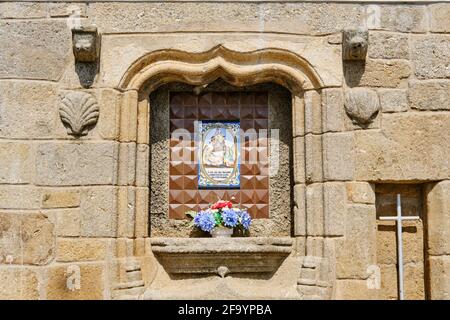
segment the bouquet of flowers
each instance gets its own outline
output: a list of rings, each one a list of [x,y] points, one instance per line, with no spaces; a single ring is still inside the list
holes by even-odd
[[[193,225],[203,231],[211,233],[214,237],[218,230],[225,228],[225,233],[222,232],[220,236],[231,236],[234,228],[238,228],[243,232],[247,231],[250,227],[251,223],[251,218],[247,211],[233,206],[233,204],[229,201],[220,200],[215,203],[209,208],[200,212],[190,211],[185,213],[193,218]]]

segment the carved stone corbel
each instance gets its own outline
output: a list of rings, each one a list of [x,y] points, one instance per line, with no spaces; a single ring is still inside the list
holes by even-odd
[[[364,28],[357,28],[355,29],[344,29],[343,31],[342,52],[344,61],[355,60],[364,61],[366,58],[368,47],[368,43],[369,37],[368,30]]]
[[[100,37],[97,31],[97,28],[93,26],[86,26],[82,27],[73,28],[72,31],[73,51],[75,58],[75,62],[86,62],[90,63],[97,62],[99,57],[100,47]]]
[[[347,115],[351,118],[353,123],[361,126],[365,126],[371,123],[375,119],[379,112],[380,108],[379,99],[377,93],[373,90],[365,88],[353,88],[349,89],[346,89],[345,94],[344,101],[344,105]]]

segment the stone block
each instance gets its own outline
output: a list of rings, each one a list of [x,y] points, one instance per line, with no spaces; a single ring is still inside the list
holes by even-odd
[[[19,142],[0,142],[0,157],[1,161],[0,172],[0,183],[5,184],[22,184],[34,182],[34,159],[35,149],[31,144]]]
[[[137,150],[136,155],[136,174],[135,172],[136,180],[136,186],[143,187],[147,187],[149,183],[149,169],[150,171],[149,165],[150,149],[149,145],[145,144],[138,144],[136,150]]]
[[[408,102],[407,97],[406,90],[390,89],[380,89],[378,91],[379,99],[382,111],[383,112],[390,112],[388,113],[397,112],[403,112],[408,110]]]
[[[119,130],[121,94],[114,90],[109,89],[105,89],[97,93],[98,101],[100,110],[100,114],[97,126],[97,130],[101,138],[111,140],[117,140],[119,136]]]
[[[36,300],[40,298],[39,291],[39,275],[35,269],[20,267],[2,266],[0,269],[0,300]]]
[[[81,193],[81,235],[87,237],[115,237],[117,230],[117,222],[118,204],[117,206],[118,190],[116,187],[94,187],[83,189]]]
[[[66,21],[34,20],[21,20],[17,21],[5,20],[0,22],[0,43],[2,43],[2,49],[0,55],[0,78],[20,78],[46,80],[57,81],[61,76],[65,67],[66,62],[71,50],[71,43],[70,30],[67,26]]]
[[[346,182],[348,201],[355,203],[368,204],[375,204],[375,194],[374,185],[367,182]]]
[[[337,278],[354,279],[366,279],[368,275],[367,269],[369,265],[375,264],[376,260],[376,219],[375,206],[365,205],[357,204],[359,205],[348,205],[345,221],[345,234],[343,239],[336,239],[336,274]]]
[[[54,225],[56,235],[62,237],[75,237],[80,236],[80,209],[60,209],[58,210],[51,210],[47,212],[47,214]]]
[[[450,300],[450,275],[448,271],[450,268],[450,256],[433,256],[429,258],[430,288],[430,299],[435,300]]]
[[[49,208],[65,208],[78,207],[80,204],[80,189],[60,189],[54,188],[52,189],[46,189],[42,190],[42,208],[48,209]]]
[[[368,54],[370,58],[377,59],[408,59],[409,53],[408,40],[408,36],[404,34],[398,33],[375,32],[371,32],[369,39],[369,47]]]
[[[306,212],[305,189],[305,185],[301,184],[296,184],[294,187],[294,230],[295,236],[302,236],[306,235]]]
[[[423,180],[423,181],[448,179],[450,175],[450,166],[446,158],[450,151],[450,131],[443,129],[450,127],[450,115],[443,113],[396,113],[383,115],[383,127],[381,131],[355,131],[355,180],[378,181],[382,180],[401,181]]]
[[[35,187],[27,185],[0,185],[0,209],[39,209],[40,207],[41,190]]]
[[[84,264],[82,265],[78,265],[80,270],[80,289],[72,291],[67,288],[67,283],[69,275],[67,270],[69,265],[61,265],[49,267],[47,274],[48,281],[45,287],[45,290],[47,294],[47,299],[52,300],[97,300],[104,299],[104,293],[105,287],[103,279],[105,271],[105,268],[103,264]]]
[[[86,17],[86,4],[84,3],[49,3],[49,9],[48,7],[50,17],[71,17],[75,19],[79,17]]]
[[[373,87],[396,88],[404,84],[410,75],[411,70],[408,62],[404,60],[390,60],[368,59],[365,64],[361,63],[346,63],[344,67],[344,71],[346,82],[349,87]]]
[[[43,143],[39,145],[36,158],[36,179],[38,185],[56,186],[85,185],[95,185],[114,184],[116,180],[117,152],[118,147],[116,143],[110,142],[106,143],[91,143],[87,144],[71,143]]]
[[[339,300],[369,300],[378,299],[378,290],[374,289],[369,289],[367,282],[367,280],[345,280],[337,279],[335,285],[335,298]]]
[[[324,234],[327,236],[340,236],[344,234],[345,219],[346,213],[346,190],[345,183],[341,182],[329,182],[324,184]]]
[[[433,79],[450,78],[450,35],[429,35],[425,36],[414,36],[411,40],[411,59],[414,65],[415,74],[418,79]]]
[[[0,213],[0,257],[3,263],[39,265],[46,265],[54,258],[54,226],[45,215],[38,213],[19,213]]]
[[[320,134],[322,133],[322,125],[321,110],[322,112],[320,94],[316,91],[306,91],[304,95],[305,109],[305,133],[309,133]]]
[[[324,231],[323,210],[324,212],[323,203],[323,183],[314,183],[306,186],[306,206],[307,234],[311,236],[322,236]]]
[[[430,30],[433,32],[437,32],[450,33],[450,3],[435,3],[437,4],[432,4],[428,6],[430,14],[430,23],[431,25]]]
[[[61,262],[89,261],[96,261],[105,260],[108,252],[108,244],[107,240],[103,239],[71,238],[58,238],[56,241],[56,261]]]
[[[293,140],[293,149],[294,157],[293,155],[294,169],[294,182],[297,183],[304,183],[306,178],[305,176],[306,172],[305,161],[305,138],[303,137],[295,137]]]
[[[59,123],[60,122],[57,110],[57,100],[56,85],[50,83],[23,81],[4,81],[0,82],[0,91],[2,94],[0,97],[0,110],[1,114],[0,127],[0,137],[19,139],[46,138],[65,137],[65,131]]]
[[[305,178],[307,183],[316,182],[320,182],[323,180],[322,155],[322,136],[320,135],[309,134],[304,137],[305,143],[305,147],[304,154],[306,163],[305,166]]]
[[[381,7],[381,22],[380,20],[381,29],[392,31],[407,32],[428,32],[427,21],[425,6],[407,5],[386,5]]]
[[[432,255],[450,255],[450,181],[442,181],[442,182],[427,185],[425,192],[427,196],[426,200],[427,212],[428,236],[428,253]]]
[[[409,93],[409,99],[411,107],[415,109],[424,110],[428,110],[432,111],[437,110],[450,110],[450,81],[431,81],[429,82],[417,81],[410,84]]]
[[[322,92],[322,120],[323,132],[336,132],[345,131],[345,116],[344,106],[343,93],[341,89],[323,89]]]
[[[0,19],[21,19],[42,18],[46,18],[47,14],[47,4],[39,2],[6,2],[4,3],[0,3]]]
[[[89,20],[96,24],[104,33],[117,32],[163,32],[192,29],[194,25],[202,30],[217,31],[223,31],[226,24],[228,31],[261,31],[261,24],[263,20],[265,31],[282,32],[295,28],[296,32],[302,34],[328,34],[339,32],[345,27],[359,26],[364,17],[364,7],[356,4],[317,3],[269,3],[262,7],[255,3],[203,3],[200,10],[199,3],[188,3],[181,5],[177,3],[167,3],[162,7],[155,3],[140,4],[136,3],[119,3],[93,3],[90,7]],[[159,24],[153,18],[149,19],[143,17],[154,17],[158,16]],[[132,21],[134,17],[142,17],[136,21]],[[120,16],[112,13],[123,12]]]
[[[322,144],[323,142],[323,161],[324,179],[328,181],[337,180],[352,180],[354,175],[354,149],[355,151],[354,136],[350,131],[349,133],[327,133],[323,135]]]

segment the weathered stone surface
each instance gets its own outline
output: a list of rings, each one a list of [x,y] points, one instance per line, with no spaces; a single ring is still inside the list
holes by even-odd
[[[41,192],[39,188],[31,187],[27,185],[0,185],[0,209],[40,209],[40,204]]]
[[[360,180],[371,181],[382,180],[389,181],[436,180],[447,179],[450,175],[450,165],[445,157],[450,151],[450,132],[444,128],[450,128],[450,115],[443,113],[422,113],[400,114],[383,114],[383,128],[380,132],[355,131],[355,179]]]
[[[305,191],[306,193],[306,188],[304,184],[296,184],[294,187],[294,224],[295,222],[294,231],[296,236],[302,236],[306,235],[306,196]]]
[[[54,226],[45,215],[38,213],[0,213],[0,257],[3,263],[21,264],[42,265],[48,264],[53,259],[54,253]]]
[[[65,208],[76,207],[80,205],[80,191],[77,189],[58,189],[44,189],[42,192],[42,208]]]
[[[347,182],[346,184],[348,201],[355,203],[370,204],[375,204],[375,193],[374,186],[367,182]]]
[[[347,85],[351,87],[361,86],[376,87],[395,88],[400,86],[410,74],[410,67],[407,61],[403,60],[388,60],[368,59],[365,64],[361,63],[346,63],[344,72]]]
[[[400,6],[402,5],[393,6],[395,5],[386,5],[381,7],[381,29],[392,31],[409,32],[426,32],[428,28],[427,27],[426,11],[425,6],[406,5]]]
[[[8,184],[21,183],[29,183],[34,181],[34,171],[33,167],[34,157],[34,149],[31,144],[18,142],[0,142],[0,159],[2,160],[2,164],[0,167],[0,183]]]
[[[46,18],[47,14],[47,3],[32,2],[26,3],[28,2],[8,2],[6,3],[0,3],[0,19],[6,19],[29,18]]]
[[[35,269],[19,267],[3,266],[0,269],[0,300],[15,300],[19,299],[30,300],[35,300],[39,299],[39,276]]]
[[[0,56],[0,78],[20,78],[31,79],[58,80],[62,73],[71,48],[70,33],[65,21],[0,21],[0,41],[3,47]]]
[[[250,238],[191,238],[187,239],[165,238],[154,238],[151,243],[153,252],[168,273],[180,273],[184,274],[191,273],[210,273],[217,274],[223,278],[230,273],[263,273],[275,271],[281,263],[292,251],[292,239],[287,237],[283,238],[261,237],[252,237]]]
[[[56,241],[56,261],[61,262],[88,261],[92,261],[105,260],[107,253],[107,240],[103,239],[86,239],[80,238],[76,239],[66,238],[58,238]]]
[[[305,176],[306,182],[320,182],[323,180],[322,159],[322,136],[320,135],[309,134],[304,137],[305,145],[304,153],[303,157],[305,157]],[[301,164],[301,157],[299,161]],[[304,139],[302,138],[295,138],[298,139]],[[303,155],[298,154],[300,157]]]
[[[324,222],[323,183],[314,183],[312,184],[306,185],[306,222],[307,220],[306,229],[308,236],[323,236],[324,228]]]
[[[371,32],[369,42],[369,50],[368,54],[370,58],[377,59],[408,59],[409,53],[408,40],[408,36],[404,34],[397,33],[375,32]]]
[[[67,143],[43,143],[39,145],[36,158],[36,180],[38,185],[52,185],[56,186],[69,185],[93,185],[112,184],[116,181],[115,172],[117,157],[117,143],[91,143],[87,144]]]
[[[435,3],[437,4],[432,4],[428,6],[430,13],[430,23],[431,25],[430,30],[433,32],[446,32],[446,33],[450,32],[450,4],[446,3]]]
[[[351,205],[347,207],[347,212],[345,222],[345,234],[343,239],[336,239],[336,274],[337,278],[354,279],[367,279],[367,266],[375,264],[376,258],[376,225],[375,206],[365,205]]]
[[[343,93],[342,89],[326,89],[322,91],[322,122],[323,132],[339,132],[345,130],[345,121],[344,102]]]
[[[415,73],[416,77],[420,79],[427,79],[450,78],[450,35],[429,35],[427,36],[414,36],[411,41],[411,59],[414,65]]]
[[[335,298],[339,300],[367,300],[378,299],[378,290],[374,289],[369,289],[368,287],[367,280],[343,280],[339,279],[336,281],[335,294]]]
[[[81,218],[80,217],[80,209],[62,209],[58,210],[52,210],[46,213],[54,225],[56,235],[62,237],[75,237],[80,236],[80,230],[81,226],[80,222]]]
[[[63,3],[59,2],[61,3],[49,3],[48,6],[49,15],[52,17],[71,17],[75,20],[79,17],[86,17],[86,4],[84,3]]]
[[[93,3],[90,8],[89,22],[95,24],[104,32],[156,32],[200,29],[212,31],[278,31],[284,32],[293,28],[300,34],[327,34],[341,31],[344,27],[359,26],[364,16],[364,12],[362,6],[355,4],[345,4],[323,3],[319,4],[311,3],[266,3],[262,4],[252,3],[165,3],[129,3],[125,4],[120,3]]]
[[[50,300],[94,300],[103,299],[105,286],[103,281],[104,271],[104,264],[84,264],[82,265],[78,265],[80,269],[80,290],[70,291],[67,287],[67,277],[68,279],[67,269],[69,265],[60,265],[49,268],[47,275],[48,281],[45,288],[47,294],[46,298]]]
[[[328,133],[323,135],[323,153],[324,179],[328,181],[337,180],[353,180],[355,162],[354,157],[355,144],[354,143],[354,137],[353,133]]]
[[[378,91],[381,108],[383,112],[403,112],[408,110],[408,102],[407,97],[406,90],[390,89],[380,89]]]
[[[450,268],[450,256],[434,256],[430,257],[430,292],[430,298],[436,300],[450,300],[450,274],[447,272]]]
[[[112,237],[116,236],[117,228],[117,218],[119,208],[117,204],[118,189],[114,187],[94,187],[85,189],[81,193],[81,235],[87,237]],[[134,209],[127,206],[121,210]]]
[[[409,100],[412,108],[423,110],[450,110],[450,81],[436,81],[426,82],[418,81],[410,83],[409,94]]]
[[[346,211],[346,190],[345,183],[341,182],[329,182],[324,184],[323,194],[324,196],[324,234],[328,236],[339,236],[344,234],[345,219]]]
[[[432,255],[441,255],[445,254],[450,255],[450,181],[442,181],[442,182],[427,185],[426,191],[427,197],[427,211],[428,219],[427,217],[428,231],[428,253]]]
[[[64,132],[57,124],[58,120],[56,103],[57,99],[56,92],[56,85],[49,83],[30,81],[0,81],[0,92],[3,92],[0,96],[0,137],[29,139],[32,138],[46,138],[62,136]]]
[[[100,110],[100,114],[96,128],[95,128],[102,139],[114,140],[118,139],[119,130],[120,112],[120,107],[121,97],[120,93],[114,90],[104,89],[97,93],[97,97],[99,105]]]

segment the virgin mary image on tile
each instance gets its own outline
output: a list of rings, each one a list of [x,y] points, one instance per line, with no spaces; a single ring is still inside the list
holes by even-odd
[[[239,131],[240,127],[239,122],[202,121],[199,126],[201,141],[199,151],[199,171],[198,182],[200,188],[239,188],[240,184],[240,174]]]

